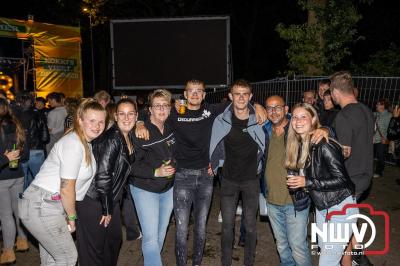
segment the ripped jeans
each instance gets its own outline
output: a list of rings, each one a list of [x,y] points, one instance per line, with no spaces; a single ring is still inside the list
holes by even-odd
[[[190,216],[190,211],[193,203],[194,219],[194,231],[193,256],[192,265],[200,265],[202,259],[206,236],[206,224],[213,192],[213,177],[208,175],[207,168],[197,170],[191,169],[178,169],[175,175],[174,191],[173,194],[174,210],[176,226],[176,265],[181,266],[186,265],[187,257],[187,241],[188,227]]]

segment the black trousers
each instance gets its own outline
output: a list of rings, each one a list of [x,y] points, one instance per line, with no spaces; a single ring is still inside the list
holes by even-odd
[[[375,142],[374,147],[375,155],[377,159],[375,174],[377,174],[381,176],[383,176],[383,172],[385,167],[385,158],[387,154],[388,150],[388,144],[376,143]]]
[[[94,200],[86,196],[85,196],[84,200],[76,202],[77,217],[78,217],[76,229],[77,245],[79,265],[82,266],[92,266],[96,265],[111,266],[117,265],[118,257],[122,241],[122,236],[120,206],[119,201],[115,204],[110,224],[106,228],[102,225],[99,224],[102,216],[102,210],[100,201]]]
[[[126,240],[129,241],[135,240],[139,238],[141,231],[140,233],[140,228],[136,211],[130,190],[129,186],[127,186],[127,188],[123,195],[122,206],[123,221],[126,229]]]
[[[242,196],[242,206],[244,227],[246,231],[244,254],[244,265],[251,266],[254,264],[254,259],[255,255],[257,234],[256,230],[257,212],[259,205],[260,184],[258,179],[251,180],[239,183],[223,178],[221,185],[221,203],[222,225],[221,248],[222,252],[221,261],[223,266],[230,266],[232,263],[232,246],[234,239],[234,232],[236,211],[239,195],[240,192]]]

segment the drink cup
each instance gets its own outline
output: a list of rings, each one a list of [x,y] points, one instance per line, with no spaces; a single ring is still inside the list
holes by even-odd
[[[185,114],[186,110],[186,106],[187,104],[185,99],[180,99],[179,102],[179,106],[178,113],[181,114]]]

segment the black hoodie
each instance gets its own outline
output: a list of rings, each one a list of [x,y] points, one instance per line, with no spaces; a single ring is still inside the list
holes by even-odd
[[[176,141],[175,142],[175,137],[173,132],[168,124],[164,124],[164,131],[163,135],[156,126],[147,120],[145,123],[145,127],[149,130],[150,138],[148,141],[134,137],[133,138],[134,147],[136,155],[136,160],[133,166],[133,175],[132,182],[134,186],[144,190],[156,193],[162,193],[167,191],[173,186],[174,178],[160,177],[154,177],[155,169],[159,168],[167,158],[175,158],[174,154]]]

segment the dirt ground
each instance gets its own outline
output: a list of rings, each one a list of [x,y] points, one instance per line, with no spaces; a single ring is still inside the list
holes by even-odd
[[[400,265],[400,227],[399,223],[400,219],[400,185],[395,181],[400,178],[400,168],[394,167],[387,167],[384,177],[373,180],[373,185],[371,193],[369,197],[365,202],[371,204],[375,210],[386,211],[390,217],[390,222],[388,234],[390,238],[390,249],[388,253],[384,255],[369,256],[370,261],[375,265]],[[220,223],[218,223],[219,203],[219,188],[215,187],[211,211],[208,219],[206,247],[202,265],[211,266],[220,265]],[[277,253],[272,232],[270,228],[268,220],[262,221],[259,220],[257,225],[258,237],[255,265],[279,265],[279,257]],[[118,265],[122,266],[129,265],[139,266],[143,265],[143,259],[141,251],[141,240],[134,241],[124,241],[120,253]],[[166,238],[166,240],[162,254],[164,266],[170,266],[175,265],[174,239],[175,226],[172,219],[171,221]],[[38,265],[40,264],[38,249],[33,245],[28,253],[17,253],[17,265],[25,266]],[[380,216],[370,216],[376,225],[377,231],[376,239],[372,247],[376,249],[383,249],[384,245],[384,230],[385,226],[384,219]],[[243,265],[243,248],[235,246],[233,256],[233,265]],[[239,236],[239,232],[240,217],[237,217],[236,243]],[[189,241],[189,255],[191,254],[192,242],[192,232],[190,232]],[[317,255],[313,255],[313,265],[318,265],[318,259]],[[369,213],[364,209],[360,213]],[[191,261],[188,261],[188,265],[191,265]]]

